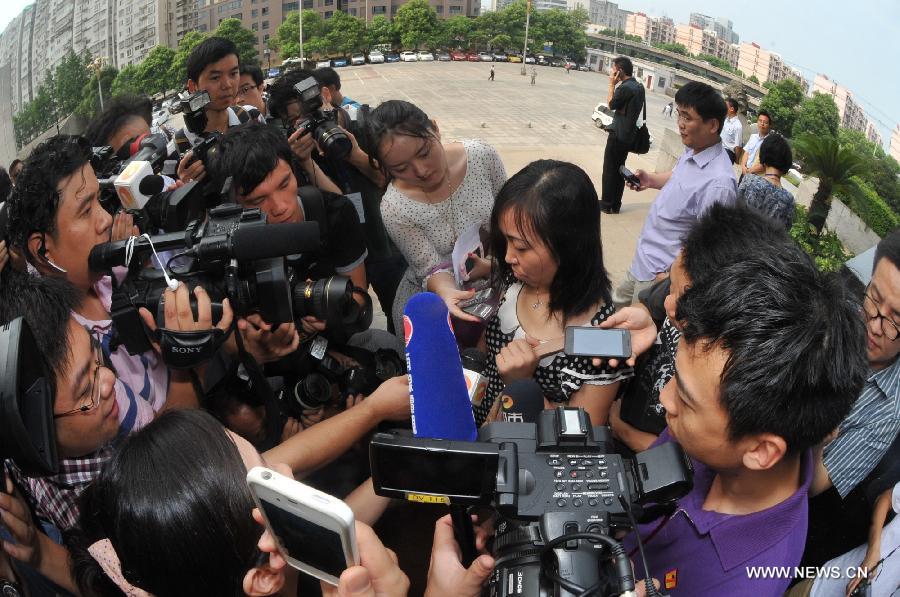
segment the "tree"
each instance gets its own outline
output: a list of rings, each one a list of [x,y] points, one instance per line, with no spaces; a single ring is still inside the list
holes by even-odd
[[[418,50],[419,46],[423,44],[435,35],[438,24],[437,13],[427,0],[411,0],[399,8],[394,19],[394,25],[399,35],[403,47]]]
[[[388,44],[395,45],[397,36],[392,23],[383,15],[377,15],[368,23],[365,33],[366,41],[369,48],[379,45]],[[453,17],[450,21],[460,18],[468,23],[468,17]]]
[[[138,65],[132,64],[126,66],[119,71],[111,86],[111,92],[113,96],[132,94],[141,94],[143,91],[142,86],[141,73]]]
[[[104,102],[110,101],[112,94],[112,84],[118,74],[118,70],[114,67],[107,65],[102,68],[99,73],[93,74],[82,90],[81,95],[81,101],[76,109],[76,113],[90,119],[94,117],[101,112],[98,86],[98,75],[102,89]]]
[[[165,46],[159,45],[151,50],[142,62],[138,66],[138,73],[137,78],[139,83],[140,91],[148,95],[153,95],[179,86],[180,81],[175,80],[171,72],[171,66],[175,59],[176,51]]]
[[[753,83],[758,85],[759,83],[759,79],[755,76],[757,75],[751,75],[748,80]]]
[[[836,193],[853,197],[857,196],[862,192],[853,177],[863,171],[864,163],[849,147],[842,146],[836,138],[831,136],[817,137],[807,133],[800,136],[794,142],[794,148],[803,161],[805,172],[819,178],[819,184],[810,204],[809,222],[815,228],[817,235],[821,233],[830,210],[832,195]]]
[[[812,97],[804,98],[799,106],[798,115],[793,127],[793,136],[797,137],[805,133],[810,133],[816,136],[828,136],[836,138],[838,134],[839,120],[839,114],[838,109],[833,99],[830,95],[815,92]]]
[[[60,118],[73,114],[81,100],[81,91],[90,78],[90,74],[87,67],[91,60],[90,54],[86,52],[83,56],[79,56],[70,50],[56,68],[54,79],[55,83],[52,89],[50,90],[56,102]]]
[[[893,157],[886,155],[883,147],[869,141],[862,132],[848,129],[840,128],[838,132],[838,139],[842,146],[849,148],[867,165],[859,177],[871,187],[896,213],[900,213],[900,165]]]
[[[654,43],[654,47],[674,53],[686,56],[690,55],[689,54],[686,47],[682,44],[678,43]]]
[[[295,12],[288,15],[286,19],[278,27],[274,35],[270,37],[268,46],[281,54],[282,59],[286,59],[300,56],[299,29],[299,13]]]
[[[208,37],[208,35],[198,31],[194,30],[185,34],[179,43],[168,74],[169,80],[175,82],[175,88],[180,88],[184,86],[188,78],[186,68],[186,62],[188,57],[193,49]]]
[[[227,18],[220,22],[214,33],[214,36],[222,37],[231,41],[237,46],[239,59],[241,64],[254,65],[258,65],[258,57],[257,40],[255,34],[251,31],[243,27],[240,20],[235,18]]]
[[[786,137],[792,137],[792,129],[798,113],[798,107],[804,97],[803,91],[798,82],[789,78],[778,82],[771,88],[760,104],[760,110],[767,112],[770,116],[772,128],[778,131]]]
[[[577,10],[570,12],[558,9],[553,9],[541,12],[538,21],[541,38],[535,36],[535,41],[542,41],[553,46],[553,54],[557,56],[568,56],[577,60],[583,57],[587,40],[584,30],[584,23],[586,13],[582,10]]]
[[[332,17],[327,22],[329,32],[326,36],[330,51],[346,56],[362,49],[365,42],[365,28],[363,22],[359,19],[341,11],[336,11]]]

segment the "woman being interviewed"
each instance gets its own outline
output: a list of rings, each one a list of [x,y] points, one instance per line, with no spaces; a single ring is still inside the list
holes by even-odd
[[[443,142],[437,124],[415,105],[404,101],[392,100],[383,103],[364,117],[370,155],[376,158],[389,183],[383,197],[381,208],[385,228],[408,262],[409,267],[397,290],[393,311],[394,330],[403,331],[402,312],[409,297],[424,290],[435,292],[444,299],[452,315],[462,320],[479,321],[461,310],[458,303],[473,296],[473,291],[458,290],[452,270],[451,254],[460,235],[474,226],[486,231],[496,195],[507,178],[501,159],[492,147],[480,141]],[[488,260],[478,259],[476,267],[469,274],[470,279],[487,276],[490,269]]]
[[[570,163],[550,160],[533,161],[504,185],[497,197],[490,219],[490,250],[494,257],[494,287],[502,290],[499,313],[488,322],[485,339],[489,355],[486,373],[489,383],[483,402],[474,407],[477,423],[482,423],[504,386],[515,380],[532,378],[541,385],[548,406],[568,405],[583,408],[589,413],[593,424],[605,424],[620,381],[631,376],[631,369],[613,369],[607,366],[595,367],[589,357],[573,357],[561,353],[540,359],[534,350],[544,342],[561,344],[567,325],[598,325],[614,312],[610,294],[611,284],[603,263],[600,229],[600,204],[592,182],[582,169]]]

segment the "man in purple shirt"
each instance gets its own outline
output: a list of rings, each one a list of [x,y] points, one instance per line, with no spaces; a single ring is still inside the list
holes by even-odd
[[[613,299],[617,309],[636,302],[638,293],[668,272],[680,248],[682,238],[705,210],[711,205],[718,202],[729,204],[736,201],[736,182],[730,159],[721,142],[720,135],[727,111],[726,105],[720,94],[707,84],[691,81],[680,89],[675,97],[678,113],[679,134],[686,149],[672,170],[664,173],[650,173],[637,169],[634,173],[640,181],[640,187],[629,184],[630,188],[640,191],[649,188],[661,189],[650,210],[640,235],[632,264],[623,282],[614,292]]]
[[[678,502],[674,514],[639,527],[650,572],[672,596],[775,596],[784,593],[801,559],[807,531],[807,493],[813,472],[810,448],[823,440],[848,413],[866,377],[866,360],[858,356],[864,343],[863,323],[838,277],[818,272],[810,258],[793,243],[762,244],[752,255],[689,287],[678,301],[675,316],[684,330],[676,356],[674,376],[660,394],[668,426],[657,442],[678,441],[694,465],[694,488]],[[634,534],[628,536],[628,549],[634,548]]]

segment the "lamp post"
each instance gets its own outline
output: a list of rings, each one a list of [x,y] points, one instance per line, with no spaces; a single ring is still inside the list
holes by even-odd
[[[264,49],[264,54],[266,58],[267,62],[267,70],[271,70],[271,63],[270,54],[271,52],[269,48]]]
[[[304,62],[303,39],[303,31],[302,18],[303,4],[304,0],[300,0],[300,7],[298,11],[299,31],[300,53],[300,60],[301,64],[300,68],[304,68]]]
[[[531,5],[531,0],[528,0],[526,7],[526,24],[525,35],[522,59],[522,65],[520,73],[522,76],[526,76],[526,63],[527,53],[528,39],[530,19]]]
[[[103,59],[102,56],[98,56],[91,64],[91,66],[95,73],[97,77],[98,81],[98,90],[100,107],[101,113],[104,109],[104,105],[102,91],[101,79],[100,75],[102,68],[102,63]]]

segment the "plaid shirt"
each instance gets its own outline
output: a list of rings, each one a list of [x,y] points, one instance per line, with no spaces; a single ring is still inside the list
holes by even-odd
[[[67,530],[76,524],[78,517],[77,499],[86,486],[98,476],[102,467],[113,453],[113,446],[109,445],[85,457],[60,460],[60,470],[56,475],[32,477],[27,476],[10,460],[6,460],[6,465],[18,486],[24,490],[24,496],[36,517],[48,521],[61,530]]]

